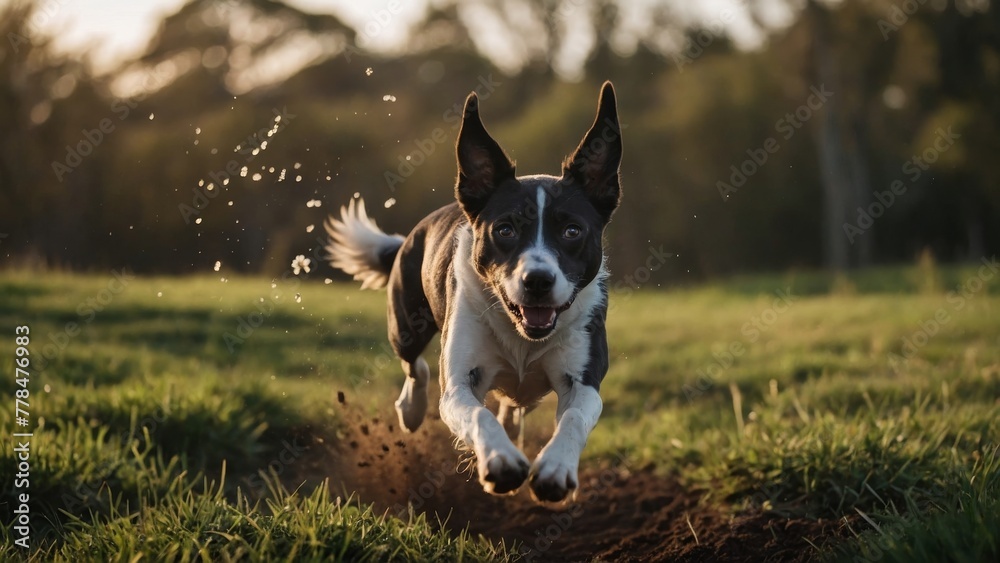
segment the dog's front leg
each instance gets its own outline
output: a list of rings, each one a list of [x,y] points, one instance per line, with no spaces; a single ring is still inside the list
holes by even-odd
[[[501,495],[515,492],[527,478],[530,463],[522,452],[512,443],[505,430],[494,414],[484,406],[483,401],[495,375],[485,364],[482,351],[471,344],[482,341],[477,338],[477,331],[486,328],[467,322],[460,330],[447,335],[442,348],[441,369],[442,393],[440,403],[440,412],[442,419],[456,437],[473,450],[476,457],[479,479],[486,492]]]
[[[490,411],[486,409],[467,384],[452,380],[448,389],[442,396],[440,410],[443,420],[457,437],[472,448],[477,458],[477,469],[480,482],[487,493],[502,495],[515,492],[527,478],[529,467],[528,459],[514,446],[502,426]]]
[[[555,432],[550,440],[539,454],[531,468],[530,486],[535,500],[551,502],[561,501],[571,492],[578,488],[578,469],[580,456],[590,434],[597,422],[602,410],[603,403],[596,389],[579,381],[571,380],[563,390],[557,390],[558,397]]]

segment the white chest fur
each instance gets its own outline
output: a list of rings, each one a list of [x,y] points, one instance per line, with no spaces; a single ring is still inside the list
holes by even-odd
[[[529,406],[535,404],[551,391],[561,394],[569,389],[568,377],[578,381],[590,357],[590,338],[586,328],[594,309],[602,304],[604,297],[599,284],[608,276],[603,266],[598,277],[580,291],[572,306],[560,315],[555,331],[545,341],[529,341],[519,335],[499,300],[478,276],[470,263],[472,234],[468,227],[458,231],[455,266],[457,292],[451,307],[448,348],[452,355],[460,355],[447,360],[452,365],[475,365],[480,371],[473,390],[481,400],[489,390],[496,390],[516,406]]]

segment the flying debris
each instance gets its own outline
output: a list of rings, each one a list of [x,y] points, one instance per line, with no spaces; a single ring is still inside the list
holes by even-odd
[[[310,267],[311,259],[307,258],[303,255],[297,255],[291,264],[293,271],[293,275],[299,275],[301,271],[308,273],[310,272]]]

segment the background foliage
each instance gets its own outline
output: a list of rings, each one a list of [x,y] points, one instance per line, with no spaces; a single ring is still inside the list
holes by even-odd
[[[76,269],[105,269],[126,264],[141,274],[206,271],[217,259],[240,271],[274,274],[298,254],[317,253],[321,219],[357,193],[368,199],[382,227],[404,233],[424,214],[450,201],[454,177],[455,104],[479,86],[487,125],[518,163],[519,173],[555,173],[591,121],[599,82],[611,78],[617,86],[625,129],[624,203],[609,234],[616,275],[643,265],[651,245],[677,255],[666,263],[673,284],[737,272],[908,262],[925,247],[943,261],[976,260],[1000,247],[1000,184],[994,158],[1000,148],[1000,15],[992,2],[786,2],[789,22],[770,25],[764,4],[744,4],[767,40],[755,50],[738,50],[719,25],[692,30],[668,3],[646,6],[644,32],[623,26],[625,7],[612,0],[432,3],[399,52],[370,52],[364,37],[380,30],[377,18],[358,31],[332,15],[311,14],[270,0],[194,0],[165,20],[144,54],[109,73],[96,73],[83,54],[61,54],[30,26],[36,4],[15,2],[2,9],[0,64],[0,215],[3,259],[14,264]],[[497,68],[495,53],[478,47],[471,21],[488,17],[520,54],[515,64]],[[843,229],[898,179],[907,187],[867,231],[850,241]],[[726,199],[718,189],[771,136],[779,148]],[[777,123],[807,103],[815,87],[834,93],[786,140]],[[914,178],[903,165],[933,145],[937,131],[950,129],[960,137]],[[579,70],[557,70],[566,51],[578,47],[580,33],[594,41]],[[282,57],[290,51],[313,54],[300,70]]]

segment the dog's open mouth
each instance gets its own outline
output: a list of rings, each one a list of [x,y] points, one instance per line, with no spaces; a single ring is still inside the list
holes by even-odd
[[[533,339],[540,339],[549,335],[555,328],[559,314],[568,309],[572,304],[575,298],[575,294],[564,304],[558,307],[546,306],[531,306],[515,304],[502,290],[500,292],[505,305],[512,315],[518,322],[524,334]]]

